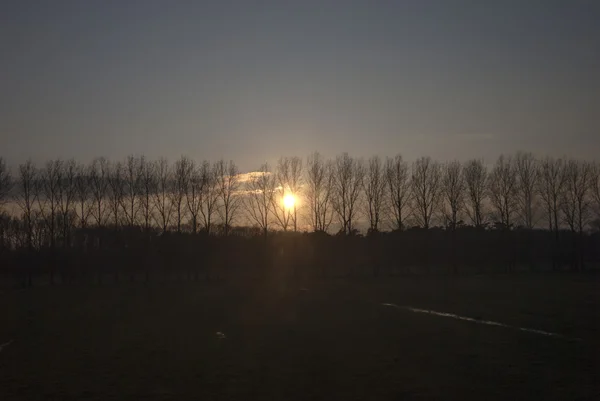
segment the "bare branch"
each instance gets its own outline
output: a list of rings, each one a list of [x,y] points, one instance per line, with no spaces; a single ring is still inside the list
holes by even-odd
[[[545,206],[550,230],[554,230],[557,237],[559,229],[559,223],[561,216],[561,209],[562,193],[565,179],[564,166],[564,161],[561,159],[555,159],[548,157],[540,163],[539,169],[538,192]]]
[[[387,186],[386,177],[386,171],[381,160],[378,156],[374,156],[369,159],[367,172],[364,176],[364,180],[363,185],[365,193],[366,203],[366,210],[369,221],[369,232],[378,232],[382,217],[383,210],[385,203],[386,190]]]
[[[90,186],[93,199],[93,205],[91,213],[95,220],[96,225],[100,227],[104,225],[106,212],[105,199],[107,198],[109,174],[109,162],[104,158],[98,158],[92,161],[89,173],[90,181]]]
[[[321,155],[317,151],[307,158],[306,186],[307,184],[306,195],[306,203],[308,206],[310,215],[309,217],[310,223],[314,231],[319,231],[326,232],[331,224],[333,216],[331,208],[331,202],[333,187],[333,176],[331,163],[324,161]]]
[[[12,189],[14,184],[12,178],[11,173],[4,160],[1,156],[0,159],[0,214],[2,213],[2,209],[4,205],[8,202],[10,193]]]
[[[201,178],[204,183],[203,189],[201,213],[203,222],[203,227],[207,234],[211,233],[213,218],[214,214],[217,212],[219,197],[218,182],[216,172],[217,171],[216,164],[212,166],[206,161],[201,166]]]
[[[294,197],[295,201],[292,210],[288,210],[280,201],[278,207],[279,216],[278,220],[280,223],[285,221],[287,224],[280,224],[286,231],[290,218],[294,227],[294,231],[297,231],[298,223],[298,218],[299,196],[302,185],[303,171],[303,166],[302,159],[298,157],[281,157],[278,163],[277,172],[277,183],[280,188],[280,198],[288,194]]]
[[[510,229],[512,224],[512,218],[517,208],[516,192],[517,188],[517,177],[512,158],[501,155],[498,159],[488,179],[488,186],[491,202],[497,213],[500,222],[505,229]]]
[[[222,159],[215,164],[218,190],[221,203],[221,207],[219,210],[225,231],[225,237],[229,234],[233,222],[237,216],[237,214],[240,204],[239,196],[238,192],[240,184],[239,177],[239,171],[233,160],[227,163]]]
[[[564,172],[565,176],[564,181],[564,189],[562,192],[562,210],[564,214],[565,221],[572,231],[582,234],[588,222],[590,209],[590,184],[593,174],[591,164],[585,161],[569,160],[565,166]]]
[[[520,152],[516,154],[515,165],[517,177],[517,185],[516,192],[518,207],[517,212],[522,223],[527,229],[531,229],[535,226],[536,191],[538,175],[537,161],[531,153],[524,153]]]
[[[333,209],[337,216],[341,227],[340,231],[347,235],[353,234],[355,229],[354,223],[359,211],[363,177],[366,171],[363,162],[351,157],[346,153],[337,157],[333,166],[333,194],[332,201]]]
[[[139,168],[140,200],[139,205],[145,230],[149,231],[151,227],[154,214],[155,203],[154,201],[157,190],[156,163],[146,161],[145,157],[143,155],[139,161]]]
[[[444,213],[445,219],[451,229],[455,230],[457,227],[460,219],[460,215],[465,207],[465,190],[466,186],[461,163],[457,161],[453,161],[444,165],[442,181],[442,192],[444,203]]]
[[[403,160],[401,155],[398,155],[392,159],[388,158],[386,162],[385,172],[388,189],[388,194],[390,198],[390,207],[394,222],[393,229],[400,230],[404,230],[404,221],[406,217],[406,210],[410,202],[411,186],[409,175],[408,167],[407,163]]]
[[[467,162],[464,168],[464,176],[467,194],[467,204],[466,211],[472,223],[476,227],[482,227],[485,223],[484,216],[485,218],[484,203],[486,192],[488,175],[487,170],[482,160],[473,159]]]
[[[414,206],[414,215],[417,220],[418,224],[427,229],[431,227],[433,219],[440,206],[441,194],[441,180],[442,178],[440,165],[429,157],[422,157],[413,163],[411,181]]]
[[[125,195],[123,174],[124,176],[124,168],[120,161],[109,166],[109,171],[108,178],[109,188],[108,195],[110,211],[113,217],[113,223],[116,229],[121,224],[122,218],[120,213],[124,206],[124,199]]]
[[[137,216],[141,206],[139,197],[141,189],[142,171],[141,158],[137,158],[130,154],[127,158],[123,171],[123,210],[125,214],[125,218],[128,225],[132,227],[137,224]]]
[[[162,230],[163,234],[167,232],[172,217],[173,209],[170,199],[170,195],[172,179],[172,173],[168,161],[162,157],[154,166],[153,170],[156,178],[156,189],[154,193],[154,206],[157,212],[156,220]]]
[[[246,192],[243,198],[243,204],[247,212],[251,222],[260,228],[265,236],[267,235],[269,226],[271,209],[274,205],[275,197],[275,187],[276,179],[271,172],[267,163],[260,167],[258,174],[253,175],[246,184]]]

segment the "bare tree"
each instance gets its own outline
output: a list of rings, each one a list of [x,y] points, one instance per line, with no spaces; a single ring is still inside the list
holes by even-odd
[[[265,237],[267,237],[271,212],[275,199],[275,193],[276,179],[273,175],[268,164],[263,164],[257,172],[253,174],[247,182],[245,194],[243,198],[243,203],[250,221],[258,226],[262,230]]]
[[[57,224],[61,201],[59,188],[63,179],[63,164],[61,160],[56,160],[47,162],[45,169],[42,171],[38,182],[40,186],[41,194],[37,198],[41,215],[48,231],[51,249],[55,247],[57,230]]]
[[[387,185],[386,178],[387,169],[385,169],[381,160],[378,156],[374,156],[369,159],[367,172],[364,176],[364,180],[363,185],[365,193],[367,215],[369,219],[369,232],[378,232],[382,218],[382,214],[385,202],[386,190]]]
[[[582,234],[589,218],[590,194],[590,184],[593,176],[592,165],[586,161],[568,160],[565,166],[564,189],[562,192],[562,208],[566,223],[572,231]]]
[[[559,234],[561,214],[562,191],[563,191],[565,177],[563,160],[547,157],[539,163],[538,170],[537,191],[545,207],[548,223],[548,227],[554,238],[554,243],[551,251],[552,263],[553,269],[558,269]]]
[[[90,187],[93,203],[91,214],[94,218],[97,226],[100,227],[105,224],[106,216],[106,199],[108,194],[109,166],[108,160],[104,158],[98,158],[93,160],[89,171]]]
[[[562,208],[565,220],[572,232],[578,234],[577,241],[574,241],[574,254],[573,267],[582,269],[584,265],[583,238],[584,229],[588,222],[590,209],[590,185],[593,174],[593,169],[591,164],[585,161],[569,160],[565,166],[564,190],[562,192]]]
[[[77,204],[76,211],[79,221],[79,227],[84,229],[87,225],[88,219],[92,211],[92,207],[89,203],[91,184],[90,186],[91,178],[89,172],[91,170],[81,163],[76,166],[75,181],[75,195]]]
[[[186,175],[188,177],[185,183],[185,198],[187,207],[191,217],[192,231],[196,235],[202,210],[204,190],[204,186],[207,184],[208,176],[204,170],[204,163],[198,168],[193,160],[187,164],[188,171]]]
[[[600,220],[600,164],[596,161],[592,166],[591,184],[590,187],[592,197],[597,218]]]
[[[284,232],[287,231],[291,223],[293,223],[292,219],[293,215],[293,206],[291,209],[286,202],[286,196],[289,196],[281,186],[275,186],[272,202],[272,212],[274,217],[275,217],[274,221],[276,225],[280,227]]]
[[[201,165],[200,174],[201,178],[204,183],[201,197],[202,203],[200,211],[202,216],[203,223],[203,227],[207,234],[211,233],[213,218],[218,206],[219,192],[217,176],[216,177],[217,164],[212,166],[206,161]]]
[[[295,203],[293,208],[290,208],[285,201],[287,196],[292,196],[295,200],[295,195],[288,183],[291,179],[291,159],[287,158],[280,158],[275,176],[273,177],[274,193],[271,201],[272,205],[272,209],[276,224],[281,227],[282,231],[287,231],[291,221],[293,222]]]
[[[74,211],[77,193],[76,181],[77,173],[77,166],[75,160],[71,159],[63,163],[62,170],[63,168],[62,178],[59,182],[59,209],[61,218],[63,245],[64,247],[68,247],[70,243],[71,230],[74,223]]]
[[[445,205],[444,206],[444,212],[445,218],[452,230],[455,231],[459,223],[460,217],[465,205],[465,189],[466,187],[461,163],[457,161],[453,161],[444,165],[442,181],[442,193]]]
[[[344,153],[337,157],[333,166],[333,193],[332,202],[333,208],[338,218],[341,228],[341,232],[348,235],[354,233],[354,221],[357,216],[360,206],[359,202],[361,193],[363,178],[365,174],[365,167],[361,160],[355,159]]]
[[[219,210],[225,231],[225,236],[228,235],[233,222],[237,216],[237,214],[240,204],[239,194],[238,194],[240,185],[239,174],[239,170],[233,161],[225,162],[223,159],[215,163],[215,176],[217,180],[217,184],[219,196],[221,203]]]
[[[123,171],[123,209],[126,221],[129,226],[132,227],[137,224],[137,216],[141,206],[140,198],[142,175],[142,171],[141,158],[137,158],[130,154],[127,158]]]
[[[410,203],[411,185],[409,178],[408,164],[403,159],[401,155],[398,155],[393,158],[387,158],[385,167],[386,181],[388,188],[388,193],[390,200],[390,207],[393,217],[394,229],[401,230],[404,228],[405,211]]]
[[[123,218],[120,211],[123,209],[125,193],[124,190],[124,168],[120,161],[109,165],[108,183],[109,187],[108,196],[110,213],[112,214],[112,220],[115,228],[119,228]]]
[[[548,219],[549,230],[555,232],[556,240],[558,240],[559,224],[561,209],[561,196],[563,189],[565,177],[564,170],[564,161],[561,159],[556,159],[548,157],[541,161],[539,168],[538,192],[545,206]]]
[[[11,173],[2,157],[0,157],[0,226],[0,250],[4,248],[6,240],[5,237],[6,227],[9,220],[7,214],[5,213],[4,206],[8,202],[11,190],[12,190],[13,184]]]
[[[518,214],[525,228],[533,229],[535,224],[536,191],[538,176],[538,167],[537,162],[533,154],[520,152],[516,154],[515,165],[517,177],[517,184],[516,191],[518,206]]]
[[[147,232],[150,230],[152,223],[154,208],[155,206],[153,200],[156,190],[157,185],[155,164],[146,160],[144,156],[141,156],[139,162],[139,196],[140,198],[139,207],[142,217],[144,228]]]
[[[310,221],[314,231],[319,231],[326,232],[331,224],[333,216],[331,209],[331,200],[333,188],[333,180],[332,167],[330,163],[325,161],[319,153],[315,152],[307,158],[306,184],[307,188],[305,194],[310,215]]]
[[[13,185],[11,173],[4,160],[1,156],[0,159],[0,213],[4,212],[2,209],[7,202],[8,202],[10,193],[12,189]]]
[[[163,234],[167,232],[172,217],[173,209],[170,200],[170,193],[172,185],[172,173],[168,161],[162,157],[156,164],[154,170],[156,177],[156,189],[154,192],[154,206],[157,212],[157,224],[161,227]]]
[[[414,162],[412,167],[411,186],[413,198],[414,210],[414,215],[419,225],[427,229],[431,228],[432,221],[440,205],[442,177],[440,165],[429,157],[422,157]]]
[[[35,215],[34,205],[37,200],[38,192],[36,189],[38,177],[37,170],[31,160],[27,160],[24,164],[19,165],[19,178],[18,189],[16,197],[16,201],[22,212],[26,233],[26,242],[29,249],[33,249],[34,220],[36,216]]]
[[[467,203],[466,211],[472,223],[476,227],[481,227],[485,224],[484,217],[484,202],[486,194],[487,183],[488,175],[486,167],[482,160],[474,159],[467,162],[463,169],[467,195],[466,199]]]
[[[504,228],[509,229],[512,223],[512,218],[517,208],[516,192],[517,188],[517,175],[512,158],[501,155],[498,159],[488,178],[488,186],[491,202],[497,213],[500,222]]]
[[[278,183],[281,188],[281,195],[290,194],[295,199],[292,210],[287,210],[292,221],[294,230],[297,231],[298,221],[298,205],[300,190],[302,185],[303,169],[302,159],[298,157],[283,157],[279,159],[277,170],[277,177]],[[284,204],[283,207],[281,216],[285,222],[285,213],[287,208]],[[287,224],[284,229],[287,229]]]
[[[186,189],[188,186],[191,170],[193,167],[192,160],[183,155],[179,160],[175,162],[173,174],[173,187],[171,193],[171,203],[174,209],[174,217],[176,220],[177,233],[181,233],[181,226],[186,214],[184,206],[184,202],[186,194]]]

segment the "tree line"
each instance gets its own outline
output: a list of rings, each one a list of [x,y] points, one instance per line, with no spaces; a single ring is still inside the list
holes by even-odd
[[[585,241],[600,227],[600,165],[596,162],[551,157],[537,158],[531,153],[519,152],[514,155],[501,155],[490,167],[481,160],[439,162],[424,156],[409,164],[400,155],[386,158],[375,156],[365,160],[343,153],[330,160],[315,152],[306,158],[282,157],[274,167],[265,163],[256,170],[242,175],[234,161],[198,162],[184,155],[172,164],[165,159],[153,160],[131,155],[121,162],[99,157],[86,165],[72,160],[52,160],[38,167],[29,159],[12,172],[0,157],[0,248],[2,252],[72,249],[85,237],[85,246],[102,247],[100,232],[138,232],[150,236],[165,236],[172,233],[217,238],[241,234],[267,237],[274,232],[312,232],[349,237],[376,237],[388,233],[442,230],[451,251],[447,256],[456,266],[459,262],[458,251],[461,232],[470,228],[482,233],[501,232],[501,244],[516,236],[515,232],[543,230],[554,267],[561,263],[558,253],[568,242],[572,266],[582,268],[586,257]],[[424,248],[425,254],[434,244],[430,242]],[[286,195],[295,201],[284,202]],[[435,235],[427,233],[428,242]]]

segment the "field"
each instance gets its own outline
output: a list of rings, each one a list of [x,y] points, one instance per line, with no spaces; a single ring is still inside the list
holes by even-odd
[[[517,275],[513,276],[400,278],[372,280],[332,280],[294,285],[275,279],[263,282],[227,283],[180,282],[45,286],[23,290],[5,289],[0,294],[0,344],[9,342],[0,352],[0,399],[5,400],[120,400],[133,399],[156,400],[384,400],[464,399],[479,400],[534,399],[553,400],[600,399],[599,277],[578,275]],[[503,327],[410,311],[402,306],[445,312],[513,326]],[[560,337],[519,330],[519,326],[562,335]]]

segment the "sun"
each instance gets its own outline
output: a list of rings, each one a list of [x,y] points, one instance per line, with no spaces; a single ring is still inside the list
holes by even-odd
[[[286,209],[292,209],[296,203],[296,200],[294,195],[290,193],[287,193],[283,198],[283,204]]]

